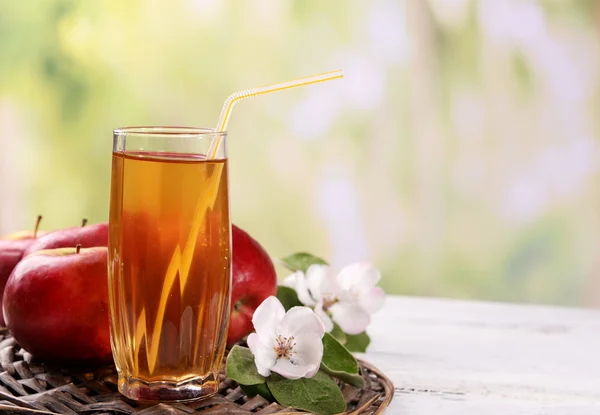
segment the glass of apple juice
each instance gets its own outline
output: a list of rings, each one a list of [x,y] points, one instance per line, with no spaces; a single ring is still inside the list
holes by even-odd
[[[112,349],[119,377],[118,386],[121,393],[135,400],[174,402],[193,400],[218,392],[219,370],[225,348],[229,315],[231,283],[231,228],[228,193],[228,164],[226,150],[226,133],[212,129],[171,127],[132,127],[114,130],[110,202],[108,275]],[[215,156],[207,157],[210,145],[216,138],[221,144]]]

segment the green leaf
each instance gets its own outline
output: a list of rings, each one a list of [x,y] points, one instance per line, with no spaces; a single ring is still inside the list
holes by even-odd
[[[364,385],[364,380],[359,374],[357,361],[352,354],[329,333],[325,333],[323,340],[323,356],[321,365],[321,369],[331,376],[335,377],[344,382],[361,389]]]
[[[337,323],[334,323],[333,328],[330,334],[334,337],[343,345],[346,343],[347,337],[346,335],[341,328]]]
[[[329,333],[325,333],[322,340],[323,344],[323,354],[322,363],[323,363],[333,370],[342,371],[353,374],[358,374],[358,363],[352,354],[337,340]]]
[[[273,402],[275,399],[265,383],[260,384],[252,385],[246,385],[240,384],[240,387],[245,394],[250,397],[255,397],[253,396],[259,395],[271,402]]]
[[[332,415],[337,414],[346,410],[346,404],[340,389],[334,381],[326,374],[320,371],[312,378],[304,378],[293,380],[287,379],[280,375],[272,373],[267,380],[268,387],[275,399],[283,406],[287,406],[315,413],[321,415]]]
[[[231,350],[227,358],[226,367],[226,376],[243,385],[255,385],[265,383],[265,378],[261,375],[257,371],[253,355],[249,348],[243,347],[236,345]]]
[[[288,269],[295,272],[298,271],[306,272],[310,265],[316,264],[327,265],[326,261],[320,258],[308,253],[296,253],[280,259]]]
[[[289,287],[282,286],[278,286],[277,291],[277,297],[280,301],[284,307],[287,312],[290,309],[295,306],[301,306],[303,305],[298,298],[297,294],[295,290]]]
[[[367,348],[370,343],[370,338],[366,332],[363,332],[356,335],[352,335],[346,334],[346,341],[344,345],[350,352],[359,352],[363,353],[366,352]]]

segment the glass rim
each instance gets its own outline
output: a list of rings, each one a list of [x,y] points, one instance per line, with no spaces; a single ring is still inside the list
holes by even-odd
[[[215,128],[190,127],[182,126],[130,126],[128,127],[122,127],[113,130],[113,135],[118,136],[125,136],[130,134],[146,136],[158,136],[171,135],[181,137],[202,137],[218,135],[227,136],[227,131],[216,131]]]

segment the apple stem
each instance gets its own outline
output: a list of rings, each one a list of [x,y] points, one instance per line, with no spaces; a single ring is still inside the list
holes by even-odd
[[[81,244],[77,244],[76,249],[76,254],[79,254],[81,249]]]
[[[85,227],[88,221],[86,218],[83,218],[81,227]]]
[[[33,239],[35,239],[37,236],[38,231],[40,223],[42,219],[42,215],[38,215],[37,218],[36,223],[34,229],[33,235]]]

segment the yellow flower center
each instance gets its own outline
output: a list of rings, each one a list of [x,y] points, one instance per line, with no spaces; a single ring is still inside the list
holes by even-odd
[[[277,358],[283,358],[290,359],[293,354],[296,354],[293,350],[296,344],[294,340],[294,336],[290,336],[289,338],[278,335],[276,339],[277,345],[272,347],[277,354]]]
[[[340,301],[339,300],[339,299],[335,297],[331,296],[327,297],[325,297],[323,301],[323,307],[324,311],[328,311],[328,310],[330,307]]]

